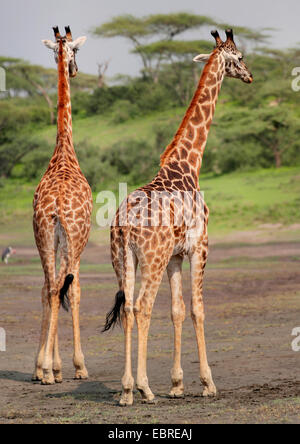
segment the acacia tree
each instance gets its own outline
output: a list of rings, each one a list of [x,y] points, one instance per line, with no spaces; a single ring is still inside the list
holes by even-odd
[[[139,56],[142,63],[144,75],[149,77],[157,82],[157,74],[160,68],[162,62],[167,54],[183,55],[183,42],[178,42],[177,38],[186,31],[200,29],[201,27],[214,26],[224,29],[233,27],[231,25],[223,23],[219,24],[214,20],[207,16],[193,14],[185,12],[168,14],[155,14],[139,18],[131,15],[123,15],[115,17],[110,21],[96,27],[91,30],[92,34],[98,37],[110,38],[117,37],[125,37],[133,46],[132,51]],[[268,37],[265,33],[266,29],[259,30],[255,30],[245,27],[234,27],[235,34],[240,42],[246,47],[246,41],[256,45],[265,42]],[[194,50],[193,42],[190,42]],[[189,54],[193,51],[185,53]]]
[[[175,70],[176,73],[179,74],[179,70],[182,65],[182,62],[188,62],[192,68],[195,84],[198,82],[198,70],[196,64],[191,64],[192,58],[200,52],[210,52],[213,48],[213,43],[205,40],[196,40],[192,41],[178,40],[161,40],[163,41],[158,41],[145,45],[143,45],[132,52],[137,53],[141,53],[146,54],[148,59],[151,60],[151,64],[150,73],[152,78],[156,83],[158,80],[159,74],[162,63],[170,63]]]
[[[143,67],[143,74],[157,81],[157,75],[163,56],[162,52],[153,47],[151,49],[151,44],[160,43],[162,45],[173,40],[177,36],[188,30],[197,29],[204,26],[217,24],[209,17],[182,12],[183,13],[165,14],[155,14],[140,18],[135,17],[131,15],[124,15],[115,17],[110,21],[92,29],[92,34],[98,37],[112,38],[113,37],[123,37],[130,41],[133,47],[132,52],[140,56]]]

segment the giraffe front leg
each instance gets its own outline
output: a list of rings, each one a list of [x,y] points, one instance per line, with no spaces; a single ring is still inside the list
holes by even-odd
[[[175,256],[170,259],[167,269],[172,295],[172,320],[174,328],[174,360],[173,367],[171,371],[172,388],[169,394],[170,397],[181,397],[184,395],[183,372],[181,365],[181,346],[182,324],[185,318],[185,306],[182,295],[182,264],[183,258],[180,256]]]
[[[193,253],[190,257],[192,288],[192,295],[191,314],[196,335],[200,366],[200,379],[204,387],[203,396],[216,396],[216,388],[212,378],[211,370],[208,364],[207,358],[204,329],[204,309],[202,292],[204,269],[206,262],[207,253],[206,248],[202,246]]]
[[[81,346],[80,332],[79,313],[80,299],[81,293],[79,279],[79,263],[77,263],[75,268],[74,279],[73,283],[71,284],[70,291],[71,295],[70,299],[72,314],[73,330],[74,350],[73,361],[75,369],[75,375],[74,379],[88,379],[88,372],[85,365],[84,357]]]
[[[43,378],[43,371],[42,367],[44,358],[45,350],[49,320],[50,309],[49,305],[48,296],[48,287],[46,283],[45,283],[42,290],[42,306],[43,310],[42,319],[40,339],[38,350],[35,362],[35,369],[32,377],[32,381],[41,381]]]

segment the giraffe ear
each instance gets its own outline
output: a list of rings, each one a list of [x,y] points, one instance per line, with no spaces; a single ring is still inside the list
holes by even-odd
[[[195,62],[204,62],[208,60],[210,58],[211,54],[200,54],[193,58],[194,63]]]
[[[57,43],[55,43],[50,40],[42,40],[42,44],[43,42],[45,46],[50,49],[53,50],[57,47]]]
[[[86,36],[81,36],[83,37],[78,37],[77,39],[72,42],[69,43],[69,47],[74,50],[78,50],[82,47],[85,42],[87,38]]]

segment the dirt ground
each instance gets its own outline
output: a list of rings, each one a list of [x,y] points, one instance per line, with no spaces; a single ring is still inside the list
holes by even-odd
[[[90,242],[83,256],[81,279],[82,288],[81,321],[82,343],[90,378],[86,381],[73,381],[71,315],[61,311],[59,328],[60,348],[63,364],[64,383],[46,387],[30,381],[39,336],[41,311],[40,292],[43,279],[36,248],[17,246],[18,256],[9,266],[0,266],[0,326],[7,331],[7,352],[0,352],[0,423],[219,423],[300,423],[300,352],[292,351],[292,329],[300,325],[300,241],[274,240],[270,242],[242,243],[236,239],[226,243],[219,242],[212,245],[205,276],[204,295],[206,314],[206,336],[209,360],[218,392],[217,398],[207,399],[201,397],[202,390],[199,379],[199,366],[194,331],[189,313],[190,299],[189,271],[186,263],[184,270],[184,295],[187,306],[187,316],[183,330],[183,350],[182,357],[186,397],[182,399],[169,399],[167,395],[170,388],[170,370],[172,365],[173,331],[170,315],[170,290],[165,276],[159,291],[154,308],[149,340],[148,373],[150,386],[157,397],[157,405],[143,405],[138,392],[133,406],[124,408],[118,406],[123,368],[123,334],[120,328],[105,334],[100,333],[106,313],[111,306],[117,289],[116,280],[111,267],[108,245],[98,246]],[[133,365],[136,372],[136,327],[133,336]]]

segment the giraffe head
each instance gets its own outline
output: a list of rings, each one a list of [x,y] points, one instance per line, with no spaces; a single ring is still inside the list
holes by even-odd
[[[77,73],[78,69],[75,58],[76,53],[85,42],[87,38],[84,36],[80,37],[73,41],[71,31],[68,25],[65,29],[66,35],[63,37],[60,35],[58,27],[53,27],[54,34],[55,38],[55,42],[48,40],[42,40],[46,47],[54,51],[55,60],[58,64],[58,54],[60,45],[62,45],[67,61],[69,69],[69,77],[75,77]]]
[[[219,35],[218,31],[212,31],[211,34],[215,38],[216,42],[216,47],[215,51],[217,51],[224,57],[225,61],[225,75],[229,77],[241,79],[244,83],[252,83],[253,77],[243,60],[243,56],[241,52],[237,49],[233,37],[233,32],[231,28],[225,31],[227,39],[224,43]],[[201,54],[192,59],[196,62],[201,62],[206,61],[210,58],[211,54]]]

